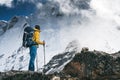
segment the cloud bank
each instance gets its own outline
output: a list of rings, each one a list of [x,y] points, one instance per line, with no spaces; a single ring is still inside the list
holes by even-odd
[[[11,8],[12,7],[16,7],[14,6],[21,4],[19,3],[25,4],[23,3],[28,3],[35,4],[36,5],[36,9],[40,4],[40,3],[44,3],[48,0],[0,0],[0,6],[5,6]]]
[[[8,7],[12,7],[12,1],[14,0],[0,0],[0,5],[3,6],[3,5]]]
[[[80,43],[82,47],[89,47],[91,51],[92,50],[98,50],[107,52],[111,53],[119,51],[119,43],[120,39],[119,36],[120,32],[117,28],[119,25],[120,27],[120,9],[119,11],[120,4],[119,6],[120,1],[118,0],[114,1],[110,0],[91,0],[90,4],[91,10],[78,10],[75,12],[71,11],[71,9],[69,8],[74,7],[70,5],[72,4],[67,5],[67,3],[69,3],[69,1],[67,2],[66,0],[59,1],[60,4],[62,4],[64,3],[64,5],[60,5],[60,9],[65,13],[68,14],[73,12],[73,15],[69,15],[68,17],[64,16],[64,18],[58,18],[54,20],[53,18],[49,19],[48,22],[46,21],[43,22],[44,25],[41,26],[45,27],[43,26],[48,26],[49,28],[46,27],[46,32],[49,34],[44,36],[47,36],[52,33],[47,30],[51,29],[52,31],[53,36],[51,35],[49,39],[46,39],[50,46],[51,44],[53,49],[56,50],[58,49],[56,49],[58,45],[61,46],[58,50],[60,49],[62,48],[64,49],[65,47],[70,41],[75,40],[79,40]],[[52,45],[53,41],[54,42],[55,46]],[[77,13],[79,13],[82,15],[77,15]],[[44,19],[43,20],[39,20],[39,21],[43,21]],[[56,26],[56,28],[53,27]],[[58,0],[53,0],[56,1]],[[77,0],[79,1],[81,0]],[[52,51],[51,49],[50,51]],[[60,30],[57,30],[58,29]],[[59,42],[56,42],[57,41]]]
[[[71,22],[72,23],[67,23],[71,25],[64,25],[65,21],[61,22],[63,24],[60,26],[64,26],[64,28],[62,28],[60,32],[61,32],[61,38],[65,44],[66,43],[70,40],[77,39],[78,39],[81,44],[82,47],[88,47],[92,50],[96,49],[97,50],[108,52],[110,53],[119,51],[120,43],[119,45],[120,37],[119,38],[120,31],[116,28],[120,26],[120,8],[119,10],[120,4],[119,6],[120,0],[112,1],[114,0],[91,0],[90,4],[92,11],[81,11],[82,15],[83,18],[79,17],[78,18],[74,16],[74,19],[71,19]],[[80,23],[79,24],[79,19],[82,22]],[[68,18],[66,22],[68,22],[69,19]],[[86,17],[88,19],[85,19]],[[85,18],[84,17],[85,15]],[[62,37],[63,36],[65,37]]]

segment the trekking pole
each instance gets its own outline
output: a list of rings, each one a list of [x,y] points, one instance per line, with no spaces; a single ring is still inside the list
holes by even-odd
[[[36,54],[36,66],[38,72],[38,56]]]
[[[44,61],[43,72],[43,80],[45,80],[44,77],[45,79],[44,75],[45,77],[44,68],[46,62],[45,57],[45,43],[43,46],[44,57]],[[45,42],[44,40],[43,42]]]
[[[45,43],[43,46],[44,58],[44,67],[45,65],[45,61],[46,63],[45,56]],[[44,40],[43,42],[45,42]]]

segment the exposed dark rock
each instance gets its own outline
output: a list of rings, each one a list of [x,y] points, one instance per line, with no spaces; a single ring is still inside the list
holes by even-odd
[[[1,58],[5,55],[3,54],[1,54],[0,57]]]
[[[89,6],[90,0],[70,0],[72,4],[73,5],[79,9],[90,9],[90,4]]]
[[[89,51],[85,52],[76,54],[72,61],[66,65],[64,69],[63,70],[64,73],[73,77],[76,77],[80,79],[85,78],[99,80],[105,79],[112,80],[116,80],[120,79],[120,57],[116,58],[116,59],[111,56],[108,54],[103,52],[95,51]]]
[[[7,30],[8,24],[6,21],[0,21],[0,35],[1,35]]]
[[[18,22],[20,17],[16,16],[14,16],[9,22],[5,21],[0,21],[0,35],[4,34],[6,31],[14,27],[17,22]]]
[[[69,46],[71,45],[67,46],[73,49],[72,50],[72,52],[70,52],[71,50],[67,49],[65,50],[68,51],[63,54],[59,54],[53,57],[51,61],[46,65],[44,70],[48,71],[49,74],[47,74],[43,75],[43,74],[38,72],[22,71],[12,71],[1,73],[0,74],[0,80],[44,80],[63,80],[120,80],[120,57],[114,57],[117,55],[113,55],[100,51],[89,51],[89,49],[87,48],[82,48],[82,49],[81,53],[77,53],[77,52],[73,50],[76,50],[74,46],[74,49],[72,45],[71,47]],[[119,55],[119,52],[115,53],[115,54]],[[61,67],[62,65],[62,69],[60,69]],[[74,54],[75,56],[72,55]],[[67,62],[68,61],[70,62]]]
[[[29,71],[10,71],[8,72],[0,73],[0,80],[51,80],[45,75],[44,75],[41,73]]]
[[[19,18],[20,17],[16,16],[14,17],[10,20],[8,29],[12,28],[17,22],[18,22]]]
[[[19,59],[20,62],[22,62],[24,58],[24,56],[21,56]]]

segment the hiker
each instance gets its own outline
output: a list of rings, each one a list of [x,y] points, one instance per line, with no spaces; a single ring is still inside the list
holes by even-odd
[[[30,51],[30,55],[29,68],[30,71],[34,71],[35,70],[34,61],[35,63],[35,58],[37,54],[37,49],[39,44],[44,45],[45,45],[45,42],[43,41],[38,40],[40,39],[40,34],[41,30],[40,32],[40,26],[39,25],[35,25],[33,36],[33,41],[38,44],[34,45],[32,45],[29,47]]]

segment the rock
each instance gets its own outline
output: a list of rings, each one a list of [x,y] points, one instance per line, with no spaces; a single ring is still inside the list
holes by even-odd
[[[81,51],[81,53],[83,53],[89,51],[89,48],[87,47],[83,47]]]
[[[18,22],[19,18],[18,16],[14,16],[9,22],[9,26],[8,29],[13,28],[11,27],[15,27],[13,26]]]
[[[0,35],[1,35],[6,31],[8,26],[8,22],[4,21],[0,21]]]
[[[109,54],[101,51],[95,51],[97,50],[92,51],[88,51],[90,50],[86,47],[82,48],[82,51],[78,53],[76,50],[77,46],[75,47],[74,48],[73,44],[68,46],[63,54],[61,54],[54,56],[50,62],[46,65],[45,66],[44,72],[46,72],[46,74],[38,73],[40,72],[24,71],[15,71],[1,72],[0,75],[0,80],[42,80],[40,79],[49,80],[119,80],[120,78],[120,53],[118,52],[113,54]],[[48,69],[48,73],[47,71]]]
[[[116,80],[120,78],[120,55],[119,57],[120,53],[119,52],[112,54],[107,53],[102,51],[98,51],[94,50],[95,51],[89,51],[89,48],[86,47],[82,48],[81,52],[78,52],[76,51],[78,47],[74,47],[72,42],[71,44],[70,42],[70,45],[66,48],[65,53],[54,56],[50,62],[45,66],[46,70],[49,68],[48,73],[49,71],[48,75],[51,74],[51,75],[55,75],[59,77],[60,77],[61,80],[71,79],[72,80],[80,80],[78,79],[84,80],[82,79],[86,80],[90,79],[95,80],[100,80],[104,79],[103,80],[107,79],[107,80],[111,79],[112,80]],[[68,57],[71,56],[70,58]]]
[[[43,74],[38,72],[26,71],[10,71],[6,72],[0,73],[0,80],[41,80],[42,79],[46,80],[50,80],[47,76]]]
[[[78,41],[73,41],[69,43],[66,48],[64,52],[60,54],[54,56],[49,62],[49,64],[48,62],[45,66],[44,72],[47,74],[52,74],[58,72],[58,73],[63,70],[64,66],[71,61],[77,52],[80,52],[80,48],[79,43]]]
[[[120,65],[119,58],[114,59],[116,58],[114,58],[109,54],[103,52],[95,51],[89,51],[85,52],[86,50],[86,48],[84,52],[84,48],[83,51],[80,53],[76,54],[72,61],[67,64],[64,68],[63,71],[66,75],[70,75],[72,77],[76,77],[80,79],[84,79],[82,78],[87,79],[85,78],[89,79],[93,79],[97,80],[108,79],[108,80],[110,79],[115,80],[113,79],[118,80],[116,79],[120,78]]]
[[[60,77],[56,76],[55,76],[50,80],[60,80]]]

